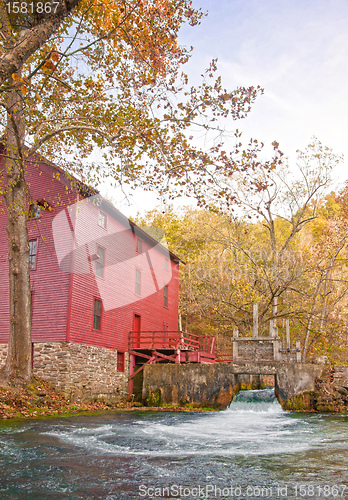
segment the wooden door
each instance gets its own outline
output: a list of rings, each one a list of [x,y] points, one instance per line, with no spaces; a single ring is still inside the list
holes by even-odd
[[[169,326],[167,322],[163,322],[163,348],[168,348],[169,346],[169,340],[168,338],[169,334],[168,332]]]
[[[139,348],[141,347],[140,342],[141,322],[141,316],[136,314],[134,314],[134,323],[133,327],[134,335],[134,346],[135,348]]]

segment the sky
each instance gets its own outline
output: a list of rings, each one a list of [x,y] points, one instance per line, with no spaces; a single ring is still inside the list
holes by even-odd
[[[185,70],[193,84],[200,84],[200,76],[214,57],[218,59],[218,73],[222,78],[223,85],[228,91],[240,86],[261,86],[265,93],[258,98],[247,118],[231,124],[231,129],[240,128],[246,141],[252,137],[267,144],[265,151],[275,139],[280,144],[280,148],[289,159],[290,165],[296,163],[296,150],[305,148],[313,136],[317,137],[321,142],[346,158],[335,172],[338,184],[348,179],[348,140],[347,133],[348,97],[348,0],[194,0],[193,5],[208,13],[199,26],[182,28],[179,40],[181,44],[194,47],[193,55]],[[161,204],[154,193],[146,194],[138,191],[125,202],[121,193],[106,193],[115,200],[118,208],[127,216],[135,215],[138,211],[142,213]],[[186,200],[186,204],[194,204],[191,200]]]

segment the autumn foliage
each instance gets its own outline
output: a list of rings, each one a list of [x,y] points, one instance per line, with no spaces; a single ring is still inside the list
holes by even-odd
[[[241,178],[241,188],[238,193],[239,210],[228,214],[194,208],[189,208],[179,214],[170,209],[163,211],[157,210],[150,212],[144,218],[138,217],[137,223],[158,226],[164,230],[169,248],[187,263],[181,267],[180,304],[183,329],[199,334],[216,335],[219,348],[231,348],[230,339],[237,327],[243,336],[251,335],[253,303],[258,303],[260,334],[269,335],[270,319],[276,324],[279,334],[285,341],[286,319],[290,320],[290,329],[293,342],[300,340],[303,349],[302,359],[309,362],[316,355],[327,355],[332,362],[347,363],[348,341],[347,327],[348,307],[348,257],[347,186],[336,192],[330,192],[331,171],[341,159],[315,139],[304,152],[299,152],[298,165],[283,166],[272,171],[266,190],[252,194],[245,190],[245,178]]]
[[[275,155],[268,161],[259,161],[258,155],[263,146],[255,140],[243,145],[240,132],[231,126],[231,121],[246,117],[255,98],[263,92],[258,86],[226,90],[216,72],[217,68],[214,60],[203,74],[201,84],[195,87],[190,85],[182,67],[189,58],[190,50],[178,44],[178,33],[184,22],[193,26],[201,21],[203,13],[193,7],[190,0],[68,0],[43,2],[22,2],[19,7],[10,2],[0,1],[0,46],[1,132],[6,150],[2,157],[2,176],[0,180],[0,202],[8,215],[10,306],[10,341],[5,373],[7,379],[15,383],[29,380],[31,376],[31,309],[28,236],[26,222],[30,189],[25,177],[26,165],[39,152],[82,181],[95,186],[107,176],[111,186],[130,184],[173,197],[185,195],[195,196],[200,206],[220,205],[229,208],[237,196],[229,181],[239,172],[249,176],[251,189],[263,190],[266,186],[252,180],[255,172],[262,170],[269,172],[281,161],[278,145],[274,143]],[[230,130],[230,142],[225,146],[224,136],[226,129]],[[206,140],[202,146],[202,132]]]

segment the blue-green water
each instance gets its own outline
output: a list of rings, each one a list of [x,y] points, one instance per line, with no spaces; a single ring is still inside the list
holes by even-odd
[[[297,414],[284,412],[276,401],[272,390],[240,392],[229,409],[218,413],[200,413],[110,414],[30,421],[0,426],[0,499],[46,500],[51,499],[123,499],[178,498],[182,499],[211,498],[238,499],[303,499],[348,498],[348,415]]]

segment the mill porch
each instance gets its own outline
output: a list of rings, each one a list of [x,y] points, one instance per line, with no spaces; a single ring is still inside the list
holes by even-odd
[[[146,364],[165,363],[195,363],[208,364],[215,363],[216,359],[215,352],[215,337],[211,336],[200,336],[181,331],[172,331],[164,330],[162,331],[131,331],[129,335],[129,351],[130,357],[129,380],[129,393],[133,394],[133,381],[135,376],[141,372]]]

